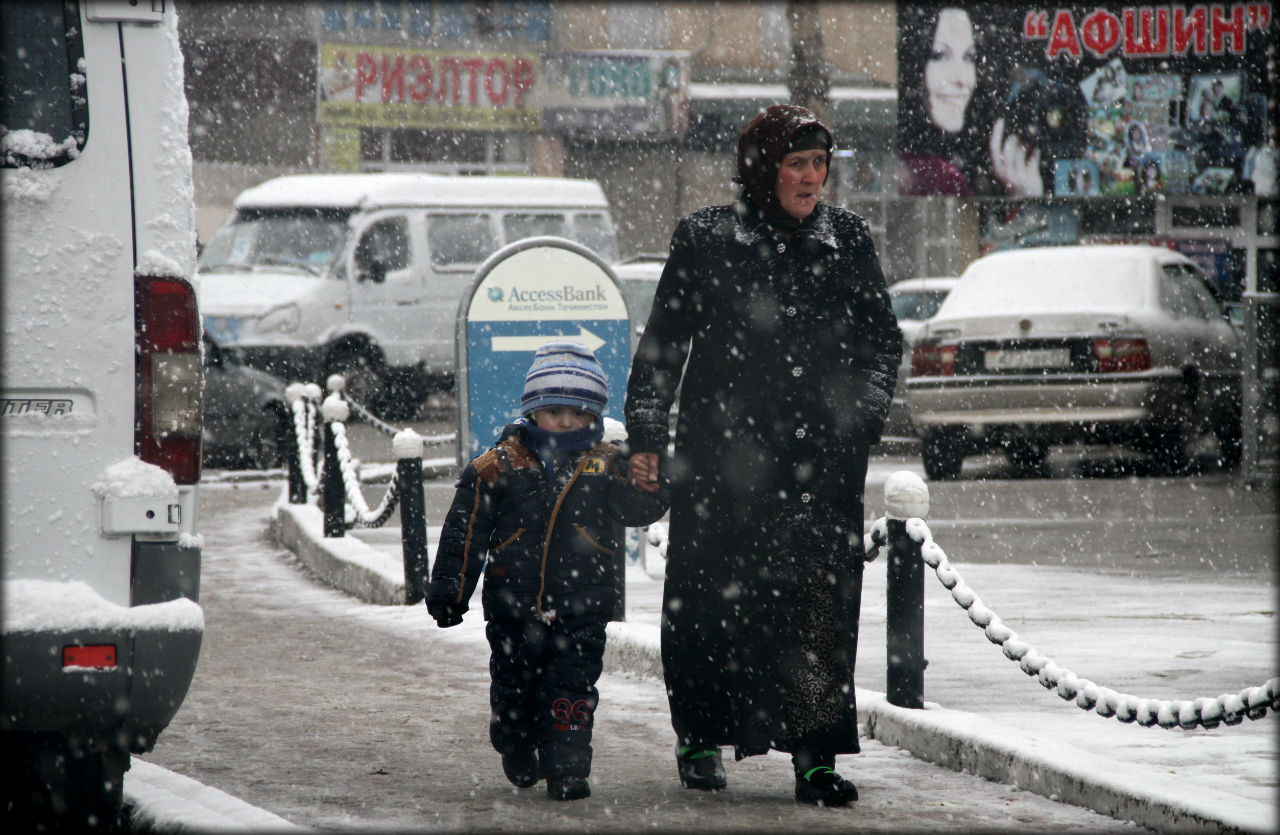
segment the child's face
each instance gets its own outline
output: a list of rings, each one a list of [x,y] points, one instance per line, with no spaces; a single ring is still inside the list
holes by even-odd
[[[589,426],[594,420],[594,415],[587,411],[569,406],[550,406],[533,412],[529,417],[538,428],[548,432],[559,433],[581,430]]]

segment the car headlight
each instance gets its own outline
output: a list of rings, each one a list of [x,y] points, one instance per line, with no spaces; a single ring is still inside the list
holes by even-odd
[[[288,334],[296,331],[300,323],[300,309],[295,305],[289,304],[269,310],[260,320],[258,324],[258,330],[262,333],[277,332]]]

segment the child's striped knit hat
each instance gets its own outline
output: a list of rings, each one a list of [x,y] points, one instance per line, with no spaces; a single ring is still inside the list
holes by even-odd
[[[526,377],[521,403],[521,413],[526,416],[537,410],[551,406],[567,406],[581,409],[601,417],[608,398],[608,384],[602,367],[591,350],[580,343],[565,341],[549,342],[539,348]]]

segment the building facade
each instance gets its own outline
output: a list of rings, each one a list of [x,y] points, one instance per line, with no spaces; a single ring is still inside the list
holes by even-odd
[[[187,4],[180,9],[201,237],[206,240],[224,219],[237,192],[268,177],[284,172],[418,170],[463,174],[508,173],[591,178],[601,182],[614,207],[621,254],[664,252],[677,218],[699,206],[731,200],[737,135],[761,107],[789,99],[786,82],[793,47],[787,3],[627,2],[549,2],[545,0],[346,0],[266,4],[216,1]],[[828,198],[880,191],[888,184],[895,116],[894,3],[817,2],[817,22],[830,85],[828,114],[841,149]],[[952,237],[930,245],[944,255],[977,243]],[[875,211],[877,235],[893,225],[893,212]],[[890,273],[915,275],[914,256]],[[892,246],[885,259],[902,260],[909,247]]]
[[[268,177],[285,172],[420,170],[460,174],[507,173],[589,178],[600,182],[614,207],[620,254],[664,253],[676,219],[697,207],[732,199],[736,136],[761,107],[791,99],[787,84],[795,40],[826,70],[827,113],[839,147],[826,197],[867,217],[889,279],[956,274],[986,250],[1031,242],[1158,240],[1178,244],[1215,273],[1230,295],[1278,290],[1275,199],[1244,194],[1048,194],[1033,200],[989,195],[901,195],[898,122],[910,43],[921,41],[905,22],[917,4],[852,0],[775,0],[763,3],[611,0],[339,0],[263,3],[238,0],[203,0],[180,7],[200,234],[206,240],[227,216],[235,193]],[[1255,67],[1246,74],[1246,86],[1275,88],[1275,21],[1249,14],[1270,4],[1229,4],[1202,28],[1229,43],[1236,28]],[[1059,11],[1087,34],[1090,15],[1142,22],[1141,8]],[[1004,31],[1023,30],[1016,7],[974,1],[957,5],[1005,15]],[[791,16],[797,8],[809,15],[801,28]],[[1274,101],[1263,117],[1274,124]],[[1058,24],[1052,34],[1069,45]]]

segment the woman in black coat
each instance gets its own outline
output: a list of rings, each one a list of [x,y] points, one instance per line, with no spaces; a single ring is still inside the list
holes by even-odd
[[[805,108],[777,104],[760,113],[740,136],[737,180],[744,186],[734,204],[701,209],[679,222],[630,376],[625,410],[632,453],[631,477],[644,489],[657,489],[658,459],[669,443],[669,413],[680,391],[674,458],[663,465],[673,484],[661,651],[683,785],[719,790],[727,785],[718,747],[733,744],[738,759],[773,749],[793,753],[796,800],[839,806],[857,798],[856,788],[833,770],[835,755],[859,751],[853,677],[863,564],[863,493],[869,447],[879,439],[890,404],[902,343],[867,224],[857,215],[818,202],[832,151],[831,133]]]

